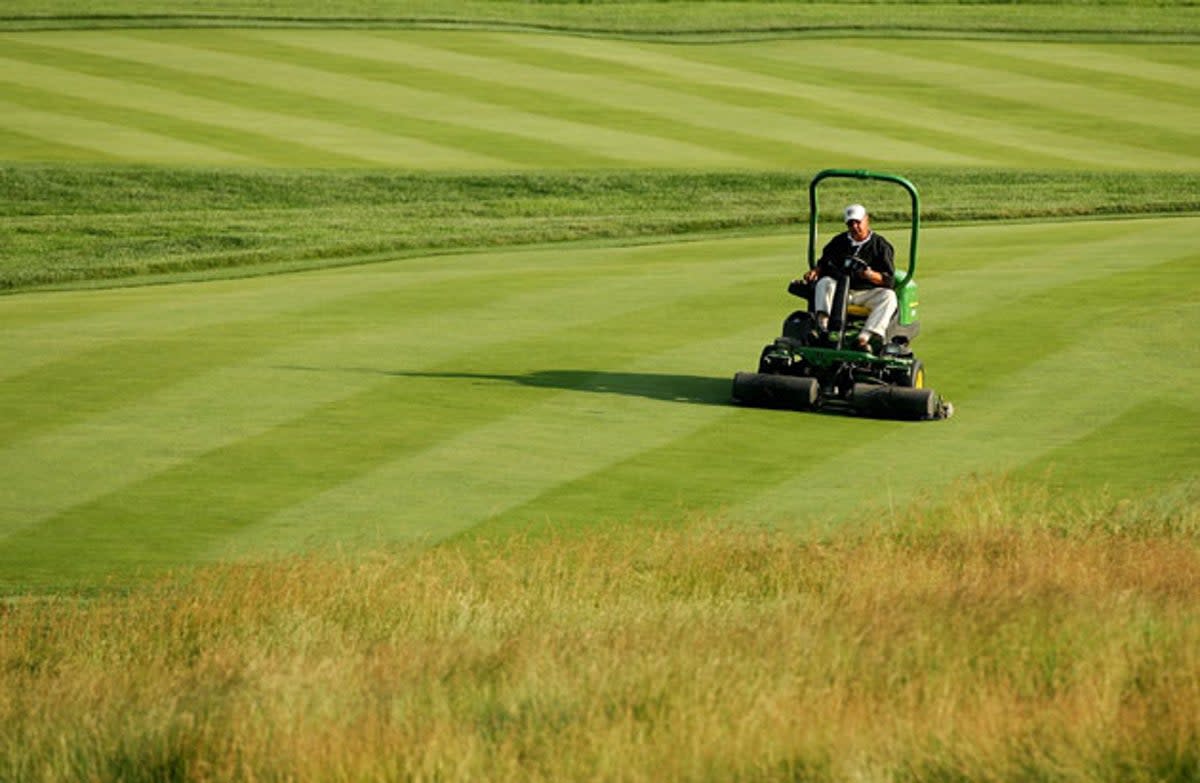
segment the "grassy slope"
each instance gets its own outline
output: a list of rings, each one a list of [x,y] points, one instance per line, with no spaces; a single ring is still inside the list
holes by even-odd
[[[1050,477],[1069,493],[1091,493],[1109,484],[1118,496],[1163,493],[1196,475],[1196,350],[1186,331],[1151,328],[1165,310],[1186,323],[1199,316],[1194,280],[1200,221],[1179,219],[931,229],[926,235],[921,350],[933,385],[957,403],[960,415],[946,424],[914,425],[736,409],[726,405],[732,371],[749,368],[791,305],[782,287],[799,262],[795,236],[675,243],[628,248],[552,249],[411,259],[355,269],[196,285],[10,297],[1,311],[0,401],[10,414],[0,427],[1,507],[0,569],[7,586],[59,584],[104,573],[341,541],[351,545],[449,536],[457,531],[591,525],[724,509],[735,521],[797,529],[846,522],[974,473],[1068,467]],[[869,470],[881,451],[898,462],[879,476]],[[899,228],[883,226],[902,245]]]

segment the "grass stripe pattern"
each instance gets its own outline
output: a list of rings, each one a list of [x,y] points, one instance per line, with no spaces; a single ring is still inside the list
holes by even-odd
[[[847,159],[871,166],[1098,167],[1188,170],[1200,169],[1200,156],[1188,142],[1199,118],[1190,88],[1200,64],[1191,45],[1179,45],[1182,56],[1164,64],[1151,46],[1063,44],[962,43],[931,46],[916,41],[777,41],[684,47],[655,43],[490,33],[224,30],[192,31],[87,31],[0,34],[5,49],[0,78],[0,132],[46,138],[49,146],[20,145],[18,160],[48,160],[63,143],[91,150],[95,159],[153,163],[282,165],[297,158],[328,166],[394,166],[412,169],[576,168],[624,166],[813,169]],[[1083,66],[1058,67],[1062,56]]]
[[[927,322],[921,340],[931,383],[960,406],[959,417],[928,426],[730,408],[727,404],[731,372],[751,366],[791,305],[782,287],[799,262],[795,239],[783,237],[429,257],[281,278],[90,293],[80,313],[71,305],[82,293],[26,294],[0,312],[5,321],[0,402],[17,415],[0,430],[0,463],[9,479],[0,490],[0,563],[9,587],[60,583],[101,573],[329,544],[361,546],[396,540],[435,540],[469,530],[552,528],[723,511],[745,524],[802,529],[867,517],[978,472],[1051,470],[1056,453],[1077,457],[1060,487],[1067,492],[1151,493],[1195,476],[1196,349],[1184,331],[1146,328],[1164,308],[1186,320],[1199,315],[1195,288],[1178,282],[1197,262],[1194,218],[1078,224],[929,229],[922,287]],[[1127,447],[1090,463],[1082,447],[1102,431]],[[878,453],[896,456],[882,476],[870,467]],[[1177,456],[1165,466],[1154,458],[1161,448]],[[1082,462],[1090,479],[1076,487]]]

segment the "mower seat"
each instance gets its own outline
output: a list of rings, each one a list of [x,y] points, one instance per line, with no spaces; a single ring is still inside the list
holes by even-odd
[[[808,303],[808,308],[811,313],[812,309],[812,300],[814,288],[813,284],[797,279],[790,282],[788,288],[788,292],[793,295],[803,299]],[[870,312],[870,308],[860,305],[847,303],[847,316],[855,318],[865,318],[869,316]]]

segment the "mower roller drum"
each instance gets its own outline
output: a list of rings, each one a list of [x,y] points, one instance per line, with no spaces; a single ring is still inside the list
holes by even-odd
[[[869,384],[854,384],[849,404],[858,413],[871,417],[910,420],[923,420],[936,418],[940,402],[936,393],[931,389]]]
[[[819,398],[819,384],[815,379],[810,378],[747,372],[737,372],[734,377],[732,395],[735,400],[748,406],[798,411],[809,410],[815,407]]]

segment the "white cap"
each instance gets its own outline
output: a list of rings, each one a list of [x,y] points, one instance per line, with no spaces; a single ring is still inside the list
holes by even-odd
[[[866,217],[867,212],[864,206],[860,204],[852,204],[847,206],[844,213],[844,222],[848,222],[852,220],[861,221]]]

